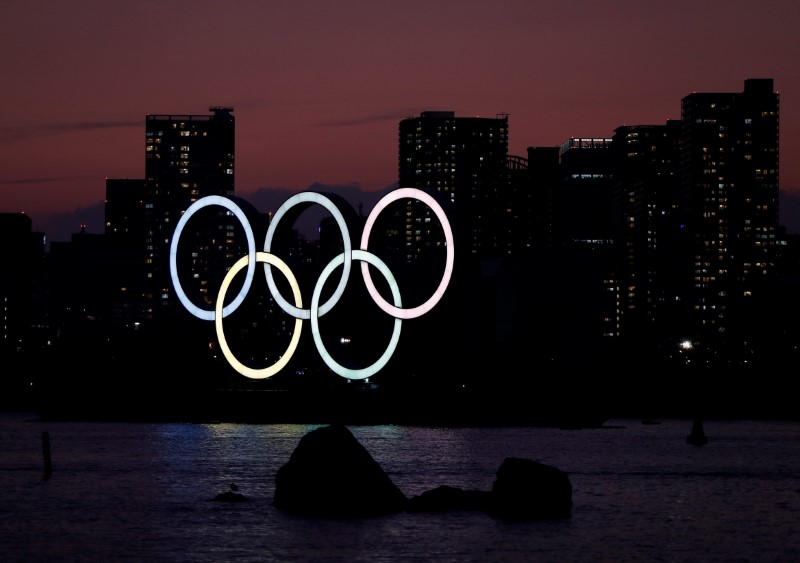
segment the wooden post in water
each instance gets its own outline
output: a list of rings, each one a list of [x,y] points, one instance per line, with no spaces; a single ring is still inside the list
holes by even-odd
[[[44,473],[43,480],[48,480],[52,474],[51,453],[50,448],[49,431],[42,431],[42,448],[44,460]]]

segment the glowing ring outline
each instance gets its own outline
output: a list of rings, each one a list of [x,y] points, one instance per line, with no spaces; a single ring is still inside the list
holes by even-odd
[[[280,220],[287,211],[299,203],[313,203],[321,205],[329,211],[336,221],[342,234],[343,244],[343,252],[345,256],[344,265],[340,281],[335,291],[319,311],[320,316],[325,314],[332,309],[342,296],[349,278],[352,260],[351,256],[352,248],[349,231],[343,215],[336,205],[327,197],[321,194],[313,192],[301,192],[292,196],[285,201],[275,213],[271,219],[265,240],[264,251],[270,253],[275,231]],[[264,270],[270,291],[277,304],[286,312],[296,318],[311,319],[311,310],[294,307],[280,294],[272,276],[271,269],[268,264],[264,264]]]
[[[329,367],[338,374],[349,379],[365,379],[385,366],[396,348],[400,332],[401,320],[420,316],[431,309],[441,298],[452,276],[454,254],[452,229],[440,205],[429,194],[414,188],[400,188],[382,198],[370,214],[362,235],[362,249],[352,251],[348,228],[340,211],[325,195],[312,192],[297,194],[285,202],[270,224],[264,248],[270,248],[277,221],[289,208],[302,201],[321,204],[329,210],[341,228],[345,250],[329,264],[315,286],[313,307],[307,310],[301,309],[301,297],[295,276],[284,262],[269,252],[256,252],[252,227],[243,211],[232,201],[222,196],[207,196],[193,203],[178,222],[170,245],[170,271],[176,294],[190,313],[202,320],[214,320],[220,340],[228,351],[226,358],[240,373],[249,377],[266,378],[281,370],[293,355],[299,340],[303,320],[307,318],[312,321],[312,333],[319,352]],[[446,236],[447,260],[444,274],[436,291],[423,305],[410,309],[402,309],[399,290],[393,275],[384,262],[366,249],[371,230],[378,215],[388,204],[402,198],[417,199],[427,204],[439,218]],[[177,251],[180,235],[188,220],[197,210],[210,205],[220,205],[236,215],[243,227],[248,241],[248,255],[240,259],[225,278],[213,312],[198,308],[190,301],[181,287],[177,272]],[[341,366],[330,357],[319,336],[318,319],[338,302],[348,281],[351,262],[355,259],[362,261],[362,273],[370,295],[380,308],[395,318],[395,327],[390,343],[379,360],[368,368],[353,370]],[[255,263],[265,262],[264,268],[272,296],[281,307],[295,318],[295,329],[289,349],[276,364],[265,370],[254,370],[238,362],[227,345],[220,320],[237,309],[252,285]],[[321,307],[318,302],[322,286],[334,268],[340,264],[344,265],[342,278],[333,297]],[[292,306],[277,292],[269,265],[274,265],[282,271],[291,285],[297,306]],[[377,267],[389,282],[396,305],[392,306],[378,293],[370,276],[368,264]],[[248,268],[245,281],[235,300],[226,307],[222,307],[225,293],[233,276],[240,271],[246,262]],[[251,375],[244,373],[250,369]]]
[[[330,274],[336,267],[345,262],[345,256],[343,252],[331,260],[321,273],[314,288],[310,308],[311,314],[310,318],[313,338],[318,351],[326,365],[333,371],[342,377],[352,380],[365,379],[376,373],[386,365],[396,349],[399,341],[402,319],[395,317],[393,331],[389,344],[383,354],[372,365],[359,369],[352,369],[342,366],[332,358],[322,342],[319,330],[318,302],[324,284]],[[393,298],[398,307],[402,304],[399,289],[394,277],[386,264],[375,255],[363,250],[352,250],[352,259],[370,263],[377,268],[385,277],[390,286]]]
[[[231,200],[222,196],[213,195],[201,198],[190,205],[179,220],[170,243],[170,272],[176,295],[187,310],[196,317],[202,320],[214,320],[217,307],[213,310],[207,310],[197,307],[186,295],[181,285],[177,271],[177,256],[178,242],[184,228],[190,218],[198,211],[207,206],[218,205],[229,210],[238,218],[245,232],[248,246],[248,268],[244,284],[235,299],[227,306],[222,309],[222,315],[226,316],[236,310],[243,301],[252,284],[255,269],[256,255],[255,239],[252,228],[242,209]]]
[[[235,356],[227,344],[222,323],[222,304],[229,285],[235,276],[246,264],[250,266],[249,256],[244,256],[238,260],[226,275],[220,287],[215,307],[215,329],[223,353],[231,366],[240,374],[253,379],[264,379],[274,375],[284,368],[293,355],[297,348],[302,328],[302,319],[296,317],[293,334],[287,349],[278,361],[266,368],[259,369],[251,368],[241,363]],[[268,263],[277,267],[286,277],[290,284],[295,301],[298,306],[302,306],[300,290],[295,277],[288,265],[275,255],[263,252],[256,252],[256,261]]]
[[[415,199],[423,202],[435,213],[441,224],[445,235],[446,253],[446,265],[442,278],[437,288],[428,300],[417,307],[405,309],[390,305],[378,292],[371,278],[367,261],[363,261],[361,265],[362,275],[370,295],[382,310],[394,317],[408,319],[419,317],[432,309],[442,297],[452,276],[454,260],[454,250],[452,229],[443,209],[433,197],[424,191],[414,188],[399,188],[383,197],[375,206],[368,217],[363,231],[360,246],[362,250],[366,251],[371,230],[381,211],[389,204],[400,199]]]

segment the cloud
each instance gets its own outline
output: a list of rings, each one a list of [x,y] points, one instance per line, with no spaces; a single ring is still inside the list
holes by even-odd
[[[370,115],[362,115],[351,118],[335,120],[329,120],[317,124],[324,127],[344,127],[368,125],[376,123],[380,123],[389,122],[396,123],[407,116],[416,115],[407,109]]]
[[[62,123],[46,124],[35,126],[16,125],[0,127],[0,143],[6,143],[76,132],[82,132],[109,129],[113,129],[133,127],[141,128],[142,123],[140,119],[135,120],[107,121],[98,122],[96,121],[83,121]]]
[[[10,179],[0,180],[0,185],[34,184],[43,183],[63,182],[77,180],[85,179],[85,177],[42,177],[38,178]]]

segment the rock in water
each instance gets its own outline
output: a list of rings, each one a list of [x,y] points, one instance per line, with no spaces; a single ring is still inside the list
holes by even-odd
[[[567,474],[558,468],[527,459],[510,457],[504,460],[497,472],[492,491],[492,512],[497,516],[509,519],[562,519],[571,517],[572,501],[572,486]]]
[[[219,502],[243,502],[247,501],[247,497],[239,493],[231,491],[226,491],[215,496],[212,500]]]
[[[492,496],[490,492],[477,490],[465,490],[459,487],[443,485],[427,491],[419,495],[410,498],[406,510],[411,513],[424,512],[442,512],[454,510],[473,511],[490,511]]]
[[[381,467],[345,426],[337,424],[318,428],[303,436],[286,464],[280,467],[276,475],[276,485],[273,504],[280,509],[308,516],[329,517],[352,517],[377,515],[404,511],[408,499],[392,481]]]

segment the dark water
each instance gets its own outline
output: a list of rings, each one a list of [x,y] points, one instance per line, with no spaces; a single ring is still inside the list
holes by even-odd
[[[566,470],[573,485],[573,518],[555,521],[506,522],[479,512],[408,514],[349,520],[306,519],[284,513],[271,506],[276,470],[286,462],[302,436],[317,426],[286,425],[77,423],[40,422],[32,413],[0,413],[0,561],[159,561],[172,562],[275,561],[597,561],[800,562],[800,422],[753,421],[705,421],[709,444],[698,448],[685,443],[692,422],[677,419],[646,426],[639,420],[610,420],[604,428],[577,430],[549,428],[432,428],[389,426],[349,428],[408,497],[443,484],[490,491],[497,468],[507,456],[526,457]],[[250,502],[220,503],[208,500],[227,489],[233,481]],[[53,474],[45,481],[41,434],[49,434]]]

